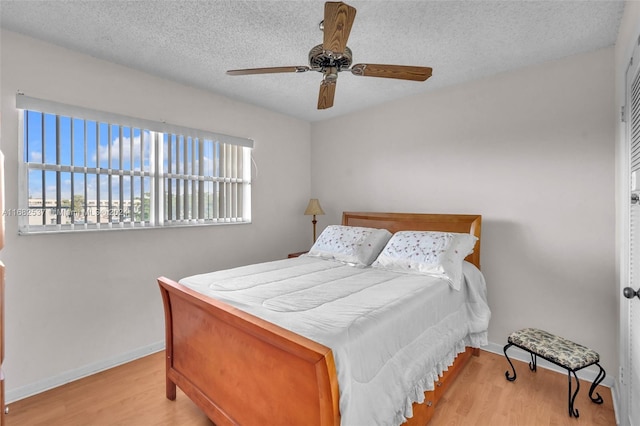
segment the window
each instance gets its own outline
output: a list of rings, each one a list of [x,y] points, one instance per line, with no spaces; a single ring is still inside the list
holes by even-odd
[[[20,233],[121,229],[225,223],[246,223],[251,221],[251,140],[90,110],[18,95],[17,106],[21,111],[22,157],[20,208],[6,213],[19,215]]]

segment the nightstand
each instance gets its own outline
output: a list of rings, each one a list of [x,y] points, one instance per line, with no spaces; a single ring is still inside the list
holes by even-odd
[[[288,254],[288,258],[294,258],[298,257],[303,254],[307,253],[309,251],[304,251],[300,252],[292,253]]]

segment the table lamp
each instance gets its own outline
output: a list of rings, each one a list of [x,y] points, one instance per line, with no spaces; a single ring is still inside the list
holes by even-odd
[[[316,238],[316,225],[317,221],[316,219],[316,215],[323,215],[325,214],[320,205],[318,199],[310,199],[309,203],[303,215],[313,215],[312,224],[313,222],[313,240],[315,244]]]

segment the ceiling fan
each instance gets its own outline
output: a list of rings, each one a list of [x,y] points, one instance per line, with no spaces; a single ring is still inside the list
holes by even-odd
[[[319,24],[324,33],[323,44],[313,47],[309,53],[309,66],[291,66],[228,70],[227,75],[242,75],[259,74],[315,71],[321,72],[324,76],[320,86],[317,109],[326,109],[333,106],[338,72],[348,71],[357,76],[390,78],[417,81],[424,81],[432,75],[432,69],[428,67],[376,64],[356,64],[352,66],[352,51],[346,45],[356,14],[356,9],[342,2],[325,2],[324,20]]]

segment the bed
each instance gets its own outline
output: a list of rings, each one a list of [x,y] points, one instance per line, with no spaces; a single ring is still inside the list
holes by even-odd
[[[318,339],[309,339],[305,313],[297,313],[296,306],[315,302],[313,310],[325,303],[305,295],[290,300],[289,295],[266,297],[264,286],[257,286],[259,298],[250,303],[235,298],[237,286],[252,280],[242,278],[246,268],[271,268],[273,263],[290,270],[327,268],[333,274],[344,271],[371,279],[368,273],[386,283],[390,273],[386,270],[337,266],[309,256],[303,256],[258,266],[248,266],[236,277],[233,272],[205,274],[177,282],[165,277],[158,278],[164,305],[166,329],[166,397],[176,399],[176,385],[202,409],[216,425],[235,424],[251,425],[258,424],[333,425],[354,424],[353,418],[345,408],[359,397],[349,382],[345,382],[345,368],[374,376],[378,371],[369,372],[358,363],[349,364],[344,360],[353,353],[369,356],[366,349],[372,347],[372,337],[362,339],[361,346],[331,347],[335,340],[345,341],[358,340],[337,337],[333,341],[320,332]],[[478,270],[480,263],[481,215],[462,215],[344,212],[341,226],[386,230],[398,236],[404,231],[439,231],[474,235],[473,252],[465,258],[465,268]],[[409,425],[425,425],[431,417],[439,398],[472,355],[478,355],[482,338],[473,340],[466,336],[463,340],[457,339],[455,345],[443,349],[454,356],[444,364],[438,359],[438,374],[428,384],[422,384],[420,395],[402,396],[409,405],[388,424],[399,424],[399,417]],[[467,334],[486,338],[486,327],[490,313],[484,306],[475,316],[481,317],[479,328]],[[391,308],[389,303],[380,302],[372,311],[388,317],[406,309]],[[438,282],[438,292],[459,294]],[[228,280],[207,285],[211,279],[225,275]],[[404,274],[393,273],[393,280],[410,280]],[[329,310],[327,315],[336,315],[336,323],[340,322],[340,314]],[[381,356],[371,352],[372,364]],[[380,399],[370,398],[369,406],[377,404]],[[402,358],[391,353],[384,360]],[[233,282],[233,292],[224,287],[229,282]],[[270,310],[264,315],[262,307],[269,305]],[[466,342],[470,346],[460,348],[460,342]],[[345,318],[345,323],[354,323],[353,319]],[[405,303],[416,298],[407,296]],[[366,328],[357,332],[366,335]],[[392,368],[384,374],[394,374]],[[197,288],[200,282],[204,291]],[[357,317],[372,317],[368,314]]]

